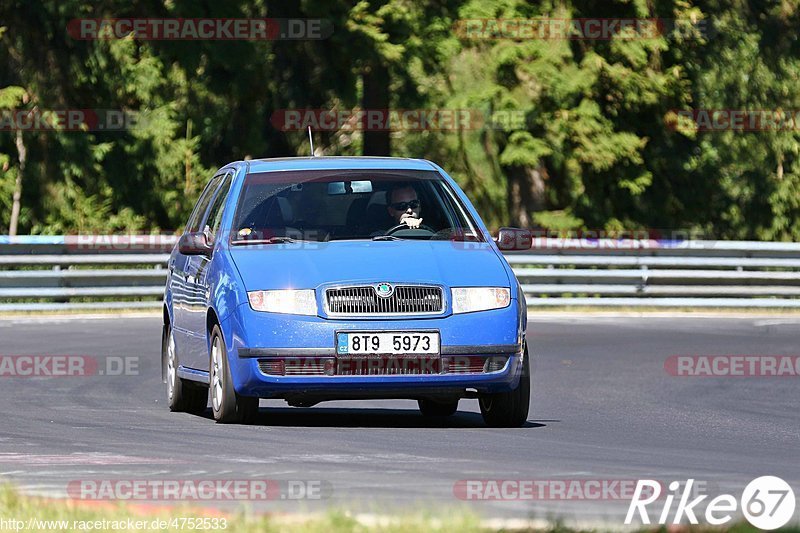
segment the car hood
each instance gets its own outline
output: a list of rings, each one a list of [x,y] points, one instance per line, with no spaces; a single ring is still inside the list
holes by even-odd
[[[423,283],[441,284],[449,287],[468,286],[509,286],[510,281],[501,259],[489,244],[445,241],[405,241],[339,241],[320,243],[301,242],[297,243],[241,246],[231,246],[230,251],[247,291],[289,288],[317,288],[322,285],[358,282]]]

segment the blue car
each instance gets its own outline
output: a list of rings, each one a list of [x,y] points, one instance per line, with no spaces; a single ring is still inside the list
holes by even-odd
[[[367,157],[314,157],[239,161],[221,168],[206,185],[169,260],[163,312],[162,366],[171,411],[202,412],[210,400],[214,418],[221,423],[253,421],[261,399],[282,399],[292,406],[308,407],[323,401],[350,399],[416,399],[422,415],[443,417],[456,413],[461,398],[477,398],[485,422],[492,427],[521,426],[527,419],[530,397],[530,364],[525,339],[527,306],[518,282],[497,244],[508,250],[526,247],[517,230],[503,227],[495,242],[460,187],[441,168],[427,160]]]

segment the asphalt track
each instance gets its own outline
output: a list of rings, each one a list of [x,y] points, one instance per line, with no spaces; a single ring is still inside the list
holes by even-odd
[[[160,326],[159,318],[9,318],[0,320],[0,355],[66,354],[105,357],[138,357],[138,375],[47,378],[0,377],[0,480],[11,481],[31,493],[65,497],[69,481],[89,479],[265,479],[323,482],[322,500],[274,500],[251,503],[257,510],[294,512],[315,511],[331,506],[359,512],[389,514],[415,509],[466,509],[485,517],[520,518],[562,517],[569,521],[621,524],[629,501],[586,499],[464,501],[454,496],[454,485],[466,479],[575,480],[698,479],[710,493],[739,495],[749,480],[764,475],[777,475],[789,482],[800,497],[800,397],[797,378],[672,377],[664,368],[665,359],[674,354],[752,354],[797,355],[800,351],[800,318],[576,317],[550,315],[530,318],[527,340],[535,356],[531,415],[525,428],[492,430],[483,426],[476,400],[462,400],[458,414],[442,421],[424,419],[411,401],[333,402],[309,408],[291,408],[282,402],[262,401],[258,423],[251,426],[221,426],[206,416],[170,413],[165,404],[159,364]],[[242,504],[203,502],[204,506],[232,507]]]

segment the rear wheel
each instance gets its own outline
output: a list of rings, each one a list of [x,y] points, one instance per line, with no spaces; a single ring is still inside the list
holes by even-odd
[[[210,347],[210,390],[212,410],[215,420],[219,423],[236,423],[240,422],[249,423],[254,420],[258,412],[259,398],[239,396],[234,389],[225,345],[219,327],[215,326],[212,331]]]
[[[178,375],[178,369],[179,365],[173,332],[170,324],[164,324],[162,336],[162,357],[164,358],[166,370],[165,375],[167,386],[167,397],[170,410],[174,412],[186,412],[199,413],[205,411],[208,401],[208,390],[201,385],[195,385],[182,379]]]
[[[524,350],[522,374],[517,388],[509,392],[482,395],[479,399],[480,410],[486,424],[491,427],[519,427],[526,422],[529,410],[531,383],[529,355],[528,357],[527,345]]]
[[[447,402],[440,402],[432,400],[424,399],[418,401],[419,408],[423,416],[430,417],[445,417],[453,415],[458,410],[458,400]]]

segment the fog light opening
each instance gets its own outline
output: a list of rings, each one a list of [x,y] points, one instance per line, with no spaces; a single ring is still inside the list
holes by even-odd
[[[268,375],[285,376],[285,363],[283,359],[263,359],[259,361],[259,368],[262,373]]]
[[[501,371],[505,366],[507,361],[507,357],[499,356],[492,357],[488,357],[484,364],[484,373],[488,373]]]

